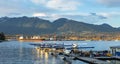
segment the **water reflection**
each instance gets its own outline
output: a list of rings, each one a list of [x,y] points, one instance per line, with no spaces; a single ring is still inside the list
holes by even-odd
[[[53,56],[48,52],[47,52],[48,50],[37,48],[39,47],[35,47],[32,45],[30,45],[30,42],[21,42],[21,43],[17,41],[9,41],[11,42],[0,43],[0,64],[69,64],[69,63],[62,60],[62,58],[61,60],[59,56],[55,57],[57,56]],[[110,46],[113,46],[120,45],[120,43],[111,41],[98,41],[100,42],[96,41],[92,41],[88,42],[84,41],[81,42],[81,41],[56,41],[52,43],[64,43],[63,42],[65,43],[63,44],[71,44],[75,42],[76,43],[80,44],[80,46],[95,46],[95,49],[93,50],[108,50]],[[86,64],[86,63],[76,60],[74,60],[73,59],[72,64]],[[114,64],[120,64],[120,61],[112,61],[109,63]],[[51,43],[53,42],[51,41],[44,41],[46,42],[50,43],[49,42]]]
[[[36,57],[38,58],[36,59],[37,61],[35,62],[35,64],[40,64],[40,63],[43,63],[43,64],[64,64],[64,61],[63,60],[60,60],[60,58],[57,58],[57,57],[52,56],[48,51],[46,51],[46,49],[37,48],[37,47],[35,49],[36,50]],[[60,63],[59,61],[61,61]],[[48,50],[48,49],[47,49]],[[34,53],[35,53],[35,52]]]
[[[20,59],[22,59],[23,53],[22,43],[20,43],[19,49],[19,53]]]
[[[64,63],[58,61],[59,59],[60,58],[55,58],[51,56],[48,52],[44,52],[46,51],[39,48],[31,47],[27,46],[30,44],[26,44],[28,45],[26,46],[25,47],[26,43],[22,43],[14,42],[16,43],[12,42],[8,42],[10,43],[1,43],[0,46],[0,64],[62,64]],[[53,60],[54,58],[54,62]]]
[[[110,63],[108,64],[120,64],[120,61],[118,60],[108,60],[106,61]]]

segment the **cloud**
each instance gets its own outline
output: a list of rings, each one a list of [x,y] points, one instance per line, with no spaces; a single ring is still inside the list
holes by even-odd
[[[85,16],[83,16],[83,18],[81,20],[88,23],[94,23],[101,22],[101,20],[103,20],[107,19],[107,17],[99,14],[100,13],[89,13],[89,15]]]
[[[54,13],[59,14],[67,12],[65,11],[69,12],[73,11],[74,13],[74,10],[78,9],[78,7],[81,3],[77,1],[79,0],[7,0],[7,3],[6,0],[0,0],[0,16],[33,16],[33,14],[33,13],[35,14],[34,16],[36,16],[35,12],[36,13],[37,11],[37,13],[41,13],[54,14],[52,13],[56,14]],[[19,14],[13,14],[15,13],[21,13]]]
[[[70,10],[68,11],[73,10],[77,10],[79,5],[81,5],[81,3],[77,1],[73,0],[30,0],[37,5],[44,5],[46,7],[57,10],[62,11],[67,11]]]
[[[28,0],[6,0],[8,1],[4,0],[0,0],[0,13],[1,15],[0,16],[17,16],[15,15],[19,16],[17,15],[21,16],[23,14],[25,15],[32,11],[30,8],[31,7],[27,5],[30,5],[28,4]],[[22,13],[22,14],[18,14],[18,13]],[[17,14],[16,15],[16,13],[17,13]]]
[[[120,7],[120,0],[98,0],[98,2],[104,5],[111,7]]]
[[[107,16],[101,14],[101,15],[98,13],[90,13],[89,17],[90,16],[93,17],[91,16],[96,17],[99,19],[107,19]]]
[[[112,15],[110,13],[102,12],[97,14],[104,16],[105,17],[110,17]]]
[[[46,6],[53,9],[65,11],[68,10],[76,10],[78,6],[80,3],[72,0],[67,1],[65,0],[52,0],[48,2]]]
[[[44,13],[34,13],[33,16],[38,17],[43,17],[48,16]]]
[[[8,13],[11,15],[21,15],[21,13]]]
[[[7,0],[7,3],[6,0],[0,0],[0,16],[3,16],[1,17],[6,16],[10,16],[8,17],[13,16],[11,17],[16,16],[33,16],[33,13],[37,13],[35,12],[40,13],[53,13],[58,12],[58,11],[48,8],[43,5],[37,5],[33,4],[33,1],[31,2],[31,0]],[[40,1],[41,4],[44,4],[44,2],[41,2],[43,1],[41,0],[38,0],[38,3]],[[14,13],[22,13],[20,14],[12,14]],[[37,4],[37,0],[35,0],[34,1],[36,1]],[[47,0],[43,0],[44,1],[45,1]]]
[[[44,4],[46,4],[47,0],[30,0],[37,5]]]
[[[120,15],[120,13],[118,12],[100,12],[102,13],[98,13],[98,15],[101,15],[108,18],[115,17],[119,17]]]
[[[83,22],[88,23],[96,23],[101,21],[102,20],[107,19],[107,17],[102,15],[103,14],[93,13],[87,13],[89,14],[86,13],[74,14],[68,13],[70,14],[46,14],[46,16],[42,16],[39,18],[41,18],[53,21],[59,18],[66,18],[74,20]]]

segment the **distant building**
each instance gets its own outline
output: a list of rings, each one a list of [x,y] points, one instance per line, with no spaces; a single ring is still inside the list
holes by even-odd
[[[20,41],[21,40],[25,38],[22,36],[19,37]]]

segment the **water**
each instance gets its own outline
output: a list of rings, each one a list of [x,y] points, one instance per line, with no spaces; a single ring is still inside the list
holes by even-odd
[[[25,42],[11,41],[7,41],[9,42],[4,42],[0,43],[0,64],[69,64],[69,63],[64,61],[58,57],[51,56],[51,54],[49,54],[49,53],[39,49],[32,45],[29,44],[34,42]],[[120,45],[120,41],[114,42],[116,41],[46,41],[42,42],[42,43],[58,43],[71,44],[76,43],[80,46],[94,46],[95,48],[91,50],[111,50],[108,48],[111,46],[113,46]],[[87,64],[81,61],[75,60],[74,60],[73,59],[72,64]],[[119,63],[120,63],[119,61],[113,61]],[[91,49],[84,49],[86,50],[90,50]],[[41,42],[35,42],[37,43],[41,43]]]

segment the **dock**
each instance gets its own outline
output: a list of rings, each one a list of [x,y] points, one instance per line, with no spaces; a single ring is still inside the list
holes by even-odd
[[[93,64],[109,64],[109,62],[97,59],[98,58],[91,57],[93,58],[89,57],[82,57],[75,55],[66,55],[69,57],[73,57],[73,60],[78,60],[82,61],[86,63]],[[65,55],[65,54],[64,53],[64,55]]]
[[[90,64],[108,64],[108,62],[100,60],[94,58],[86,57],[76,57],[76,59]]]
[[[95,59],[104,60],[119,60],[120,62],[120,57],[118,56],[114,56],[110,57],[94,57]]]
[[[64,44],[54,44],[46,43],[43,43],[39,44],[29,44],[32,45],[42,48],[50,48],[63,49],[64,48]]]
[[[101,60],[104,59],[113,59],[118,57],[82,57],[78,55],[80,54],[68,54],[64,53],[64,50],[66,45],[62,44],[58,44],[44,43],[39,44],[33,43],[35,44],[29,44],[32,45],[37,46],[39,48],[45,49],[45,50],[49,49],[53,49],[49,52],[51,52],[53,53],[51,54],[57,56],[55,55],[59,55],[59,54],[61,51],[60,52],[57,50],[61,50],[62,48],[62,55],[69,58],[72,58],[72,60],[79,60],[85,62],[89,64],[109,64],[109,62]],[[79,47],[80,49],[85,48],[95,48],[93,47]],[[70,50],[74,48],[69,48]],[[66,46],[70,46],[72,45],[68,45]],[[120,59],[119,57],[118,59]],[[46,48],[47,48],[48,49],[46,49]],[[54,51],[54,49],[55,49],[55,50]],[[56,54],[54,54],[54,53],[55,53]]]
[[[120,56],[114,56],[112,57],[116,59],[116,60],[120,60]]]

